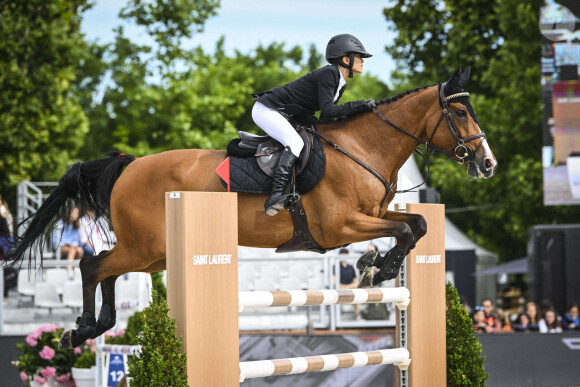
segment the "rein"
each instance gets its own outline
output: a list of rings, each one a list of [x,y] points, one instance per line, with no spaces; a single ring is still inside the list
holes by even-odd
[[[376,177],[385,187],[386,193],[380,204],[380,209],[381,211],[389,193],[393,192],[397,193],[393,189],[396,184],[396,180],[389,184],[377,171],[367,164],[361,160],[357,158],[340,146],[336,144],[319,133],[311,127],[305,127],[306,130],[322,139],[331,146],[360,165]]]
[[[381,211],[388,196],[391,192],[396,194],[409,192],[423,185],[428,179],[430,175],[430,163],[429,156],[433,153],[441,153],[454,160],[462,164],[469,163],[473,160],[474,154],[482,144],[487,135],[483,132],[463,138],[459,137],[459,132],[455,126],[448,104],[449,100],[462,97],[469,97],[469,92],[464,92],[458,93],[448,96],[444,96],[444,88],[446,83],[439,84],[439,100],[442,107],[442,112],[432,133],[428,141],[425,141],[418,137],[399,127],[387,118],[374,107],[372,111],[380,118],[390,126],[419,142],[425,148],[419,148],[415,149],[425,160],[427,167],[427,173],[423,182],[407,190],[394,190],[397,180],[394,181],[389,184],[376,170],[351,154],[346,150],[325,137],[311,127],[305,127],[306,130],[322,139],[331,146],[360,165],[372,174],[384,185],[386,192],[380,204]],[[456,144],[453,150],[448,152],[431,142],[443,119],[444,116],[447,120],[450,131],[456,140]],[[480,138],[482,139],[474,151],[465,146],[466,143]],[[426,151],[425,155],[421,150]]]

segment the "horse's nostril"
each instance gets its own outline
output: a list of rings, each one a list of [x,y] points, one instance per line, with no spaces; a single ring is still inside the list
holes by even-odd
[[[486,158],[488,159],[485,159],[484,165],[487,170],[491,169],[492,165],[493,165],[490,159]]]

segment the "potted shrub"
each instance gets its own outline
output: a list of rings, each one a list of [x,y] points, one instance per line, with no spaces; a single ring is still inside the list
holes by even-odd
[[[77,358],[71,370],[73,378],[76,383],[76,387],[95,387],[96,371],[96,353],[90,349],[84,349],[81,353]]]
[[[447,386],[486,386],[485,380],[490,376],[485,372],[484,363],[485,357],[482,357],[482,347],[474,333],[472,320],[460,301],[457,290],[449,281],[446,286],[446,302],[447,306],[446,319],[446,336],[447,378]]]
[[[71,377],[71,369],[81,351],[79,348],[74,351],[63,349],[58,349],[58,343],[64,329],[56,325],[50,324],[45,324],[27,336],[24,343],[16,344],[21,353],[17,360],[12,363],[18,367],[22,381],[28,386],[34,387],[49,384],[53,386],[74,386],[74,382]]]
[[[182,387],[187,386],[186,364],[186,357],[182,350],[182,340],[175,337],[175,321],[168,316],[169,307],[164,297],[154,290],[152,296],[153,302],[143,310],[144,317],[142,321],[143,325],[141,333],[138,337],[138,342],[141,346],[141,350],[129,360],[128,365],[131,385],[156,387],[161,386]]]

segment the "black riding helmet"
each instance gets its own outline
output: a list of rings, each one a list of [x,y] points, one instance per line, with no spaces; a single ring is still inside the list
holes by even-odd
[[[333,59],[338,59],[345,55],[350,54],[350,64],[346,65],[341,62],[339,64],[349,70],[349,78],[353,77],[352,69],[354,58],[354,54],[360,54],[362,58],[372,57],[372,54],[368,53],[361,42],[355,36],[348,34],[340,34],[331,38],[326,48],[326,58],[329,62]]]

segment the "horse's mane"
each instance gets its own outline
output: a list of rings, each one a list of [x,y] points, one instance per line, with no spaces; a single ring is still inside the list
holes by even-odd
[[[405,91],[394,96],[377,101],[376,104],[378,105],[390,103],[398,100],[408,95],[428,88],[438,84],[431,84],[433,85],[428,85]],[[356,116],[365,112],[361,112],[347,117],[320,119],[319,124],[323,124],[334,123]]]
[[[386,103],[390,103],[400,99],[403,97],[415,92],[420,91],[422,90],[437,85],[435,84],[431,84],[433,85],[429,85],[420,87],[410,90],[405,91],[396,95],[376,102],[377,105],[385,104]]]

